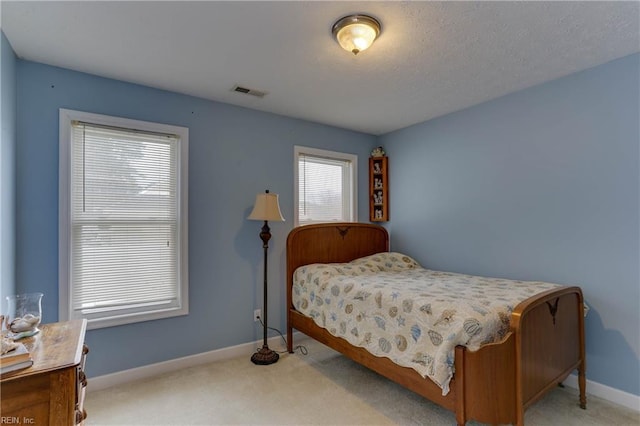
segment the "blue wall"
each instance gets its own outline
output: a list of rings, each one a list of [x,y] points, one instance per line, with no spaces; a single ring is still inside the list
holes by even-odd
[[[262,243],[258,236],[262,223],[246,220],[257,194],[267,189],[279,194],[285,223],[273,223],[269,257],[269,325],[285,329],[285,240],[293,222],[293,145],[302,145],[357,154],[360,158],[359,181],[367,182],[367,157],[376,139],[372,136],[237,107],[25,61],[17,60],[17,218],[16,271],[19,292],[42,291],[44,322],[58,320],[58,108],[65,108],[189,127],[190,132],[189,173],[189,252],[190,312],[188,316],[88,331],[87,342],[92,351],[88,361],[88,373],[94,376],[260,339],[263,331],[252,319],[254,308],[262,306]],[[360,190],[359,205],[366,206],[367,194]],[[367,220],[368,209],[359,208],[360,220]]]
[[[15,171],[16,123],[16,56],[5,35],[0,30],[0,118],[1,122],[0,145],[0,312],[4,312],[5,304],[5,296],[15,293]]]
[[[412,254],[427,267],[476,274],[581,285],[592,309],[587,319],[588,379],[640,395],[639,347],[640,251],[639,55],[635,55],[377,138],[372,136],[19,60],[2,37],[2,236],[3,278],[13,263],[13,241],[5,246],[6,230],[16,220],[15,271],[18,292],[43,291],[45,322],[57,321],[58,133],[58,107],[186,126],[190,129],[189,271],[191,312],[189,316],[90,331],[86,339],[92,349],[88,367],[93,376],[260,339],[261,331],[251,319],[253,308],[261,306],[261,243],[258,237],[260,224],[246,220],[256,194],[267,188],[280,194],[285,223],[273,224],[269,267],[271,325],[284,328],[285,238],[293,223],[293,144],[354,153],[360,157],[359,220],[367,221],[366,160],[371,147],[383,144],[391,159],[391,221],[387,225],[391,232],[393,249]],[[15,150],[15,167],[6,165],[5,150]],[[6,190],[16,182],[15,210]]]
[[[385,135],[379,139],[390,157],[391,235],[393,249],[413,254],[425,267],[480,275],[547,281],[581,286],[591,310],[586,320],[587,374],[588,379],[640,396],[640,309],[640,256],[639,95],[640,55],[632,55],[601,66],[506,96],[490,102]]]

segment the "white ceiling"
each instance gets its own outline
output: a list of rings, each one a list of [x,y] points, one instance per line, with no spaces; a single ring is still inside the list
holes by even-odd
[[[374,134],[382,134],[640,51],[640,2],[347,2],[303,1],[213,2],[115,2],[1,1],[1,28],[20,58],[237,105]],[[367,13],[382,21],[382,35],[370,49],[356,56],[342,50],[331,37],[331,25],[341,16],[356,12]],[[235,84],[269,92],[262,100],[230,91]]]

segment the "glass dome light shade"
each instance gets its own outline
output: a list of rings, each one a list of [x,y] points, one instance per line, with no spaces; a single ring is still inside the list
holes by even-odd
[[[351,15],[340,19],[334,25],[332,31],[334,36],[342,48],[356,55],[360,52],[367,49],[380,34],[380,25],[378,21],[370,16],[362,15]]]

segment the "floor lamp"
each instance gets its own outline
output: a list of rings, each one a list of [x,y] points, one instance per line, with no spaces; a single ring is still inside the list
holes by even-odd
[[[268,347],[267,340],[268,297],[267,296],[267,260],[268,242],[271,237],[270,229],[268,225],[268,221],[285,221],[280,210],[277,194],[273,194],[266,190],[265,192],[257,195],[254,207],[248,219],[253,220],[263,220],[264,224],[261,230],[260,237],[263,241],[264,259],[264,287],[263,294],[264,298],[263,305],[263,344],[262,348],[252,355],[251,360],[254,364],[263,365],[267,365],[272,364],[278,361],[279,357],[278,353],[272,350]]]

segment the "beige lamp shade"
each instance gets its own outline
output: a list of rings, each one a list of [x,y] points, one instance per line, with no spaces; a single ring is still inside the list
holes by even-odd
[[[270,221],[285,221],[280,209],[278,194],[271,193],[267,190],[265,193],[257,194],[253,210],[247,219],[253,220]]]

